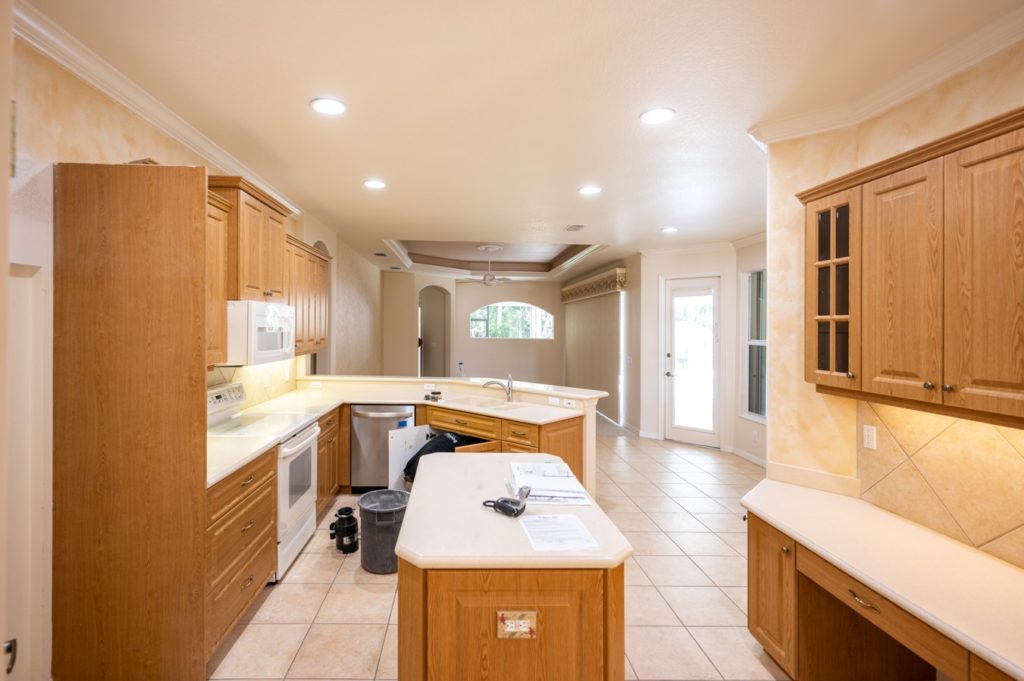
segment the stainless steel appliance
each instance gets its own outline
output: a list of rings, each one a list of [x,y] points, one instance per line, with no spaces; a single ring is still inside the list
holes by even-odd
[[[353,487],[389,487],[389,435],[390,431],[415,425],[415,407],[410,405],[352,405],[351,445],[351,483]]]

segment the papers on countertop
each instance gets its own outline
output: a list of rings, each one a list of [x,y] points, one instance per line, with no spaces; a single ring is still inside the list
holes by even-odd
[[[578,551],[599,548],[599,544],[583,523],[578,516],[568,514],[521,516],[519,521],[529,540],[532,547],[535,551]]]
[[[532,488],[527,502],[538,504],[592,505],[583,487],[566,464],[558,462],[546,463],[511,463],[512,476],[511,485],[513,493],[517,493],[520,488],[525,487]]]

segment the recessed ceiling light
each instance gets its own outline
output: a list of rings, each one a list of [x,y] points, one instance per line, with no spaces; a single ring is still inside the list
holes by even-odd
[[[386,257],[386,253],[382,252],[374,252],[373,255],[377,257]]]
[[[339,100],[332,98],[320,97],[313,99],[310,103],[311,107],[316,111],[323,114],[335,116],[343,114],[347,109],[345,104]]]
[[[661,232],[667,234],[673,234],[679,231],[678,227],[672,226],[666,226],[661,228]]]
[[[669,108],[656,108],[646,111],[640,115],[641,122],[650,125],[655,125],[667,122],[676,116],[676,110]]]
[[[364,187],[374,190],[379,190],[383,189],[387,186],[385,182],[379,179],[371,178],[367,179],[363,182]]]
[[[602,191],[602,188],[596,185],[591,184],[587,184],[582,186],[578,188],[578,193],[585,196],[590,196],[598,194]]]

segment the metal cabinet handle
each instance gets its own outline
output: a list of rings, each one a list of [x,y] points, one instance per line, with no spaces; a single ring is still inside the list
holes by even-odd
[[[785,555],[787,555],[791,552],[789,547],[785,545],[781,547],[781,553]]]
[[[454,422],[459,425],[468,425],[468,422],[464,420],[460,419],[454,419]]]
[[[249,475],[245,480],[240,483],[240,486],[243,487],[247,486],[253,483],[254,479],[254,475]]]
[[[851,597],[857,604],[866,609],[871,610],[881,615],[881,612],[877,605],[860,597],[856,592],[848,588],[848,592]]]
[[[846,372],[846,378],[851,379],[855,378],[855,374],[852,372],[848,372],[850,371]]]
[[[526,437],[526,432],[522,431],[512,430],[511,433],[513,436],[522,437]]]
[[[255,523],[255,519],[249,521],[246,525],[241,528],[241,533],[244,533],[243,534],[254,527]]]
[[[249,575],[245,581],[241,584],[240,590],[244,590],[253,584],[254,580],[254,575]]]
[[[934,388],[934,384],[930,381],[927,381],[927,380],[923,382],[922,387],[926,390],[931,390]]]
[[[953,392],[954,390],[954,386],[950,384],[942,384],[941,388],[943,392],[948,393]]]
[[[18,649],[17,639],[11,639],[4,642],[3,647],[3,653],[11,656],[6,667],[6,674],[11,674],[15,667],[17,661]]]

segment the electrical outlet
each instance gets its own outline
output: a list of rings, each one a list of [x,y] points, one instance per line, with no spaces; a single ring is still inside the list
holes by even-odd
[[[548,404],[552,406],[559,406],[560,402],[559,398],[555,397],[549,397],[548,400]]]
[[[310,388],[313,389],[322,389],[323,385],[321,381],[312,381],[310,384]]]
[[[877,448],[877,431],[875,426],[865,425],[863,429],[863,446],[865,449],[874,450]]]
[[[567,399],[563,399],[563,404],[565,407],[572,408],[576,408],[576,402],[575,400],[566,398]]]
[[[431,391],[435,390],[435,384],[431,383],[425,383],[423,386],[425,391]]]

